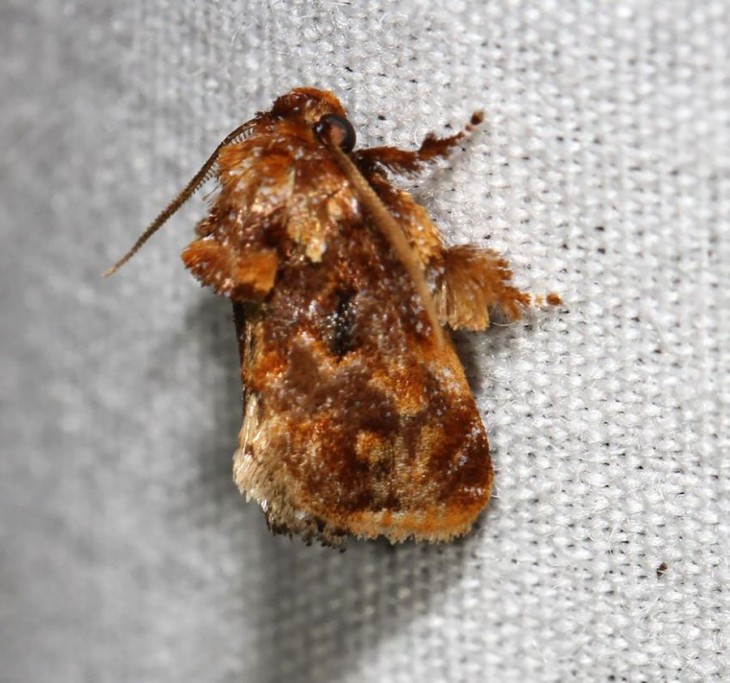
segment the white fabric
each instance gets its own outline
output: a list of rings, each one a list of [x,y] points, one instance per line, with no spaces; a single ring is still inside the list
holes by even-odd
[[[724,0],[525,2],[211,2],[6,0],[0,10],[2,305],[0,512],[0,676],[3,681],[314,681],[728,681],[728,622],[730,614],[728,416],[730,247],[730,4]],[[470,537],[446,546],[352,543],[344,554],[269,535],[259,509],[240,498],[229,476],[240,417],[237,355],[229,306],[195,284],[177,258],[204,206],[198,199],[112,279],[100,280],[99,273],[120,256],[227,132],[297,84],[333,88],[349,108],[362,144],[417,145],[427,131],[461,126],[475,108],[484,108],[487,124],[451,161],[414,186],[451,241],[491,245],[511,257],[518,282],[536,292],[558,291],[567,303],[512,326],[462,338],[460,346],[487,424],[497,471],[495,497]]]

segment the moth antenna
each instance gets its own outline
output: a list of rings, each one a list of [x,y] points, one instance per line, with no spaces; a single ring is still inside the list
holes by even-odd
[[[252,119],[233,130],[216,148],[200,169],[184,188],[160,213],[140,236],[126,254],[111,267],[103,273],[103,277],[109,277],[130,260],[154,233],[162,227],[198,189],[214,175],[214,167],[221,149],[245,137],[256,121]]]
[[[383,235],[389,242],[414,284],[430,323],[438,347],[443,343],[443,333],[434,302],[426,283],[425,277],[401,228],[370,185],[352,161],[337,144],[327,144],[334,154],[340,167],[354,188],[360,200],[372,217]]]

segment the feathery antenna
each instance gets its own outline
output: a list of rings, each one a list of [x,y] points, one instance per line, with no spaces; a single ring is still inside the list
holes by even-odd
[[[219,145],[188,184],[158,216],[140,236],[126,254],[111,267],[103,273],[103,277],[108,277],[112,275],[131,259],[156,231],[160,229],[175,212],[209,179],[221,149],[244,137],[254,124],[254,119],[243,124],[230,133]]]

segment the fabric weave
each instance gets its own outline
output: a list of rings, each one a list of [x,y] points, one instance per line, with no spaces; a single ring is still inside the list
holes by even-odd
[[[4,160],[0,186],[2,317],[0,372],[0,663],[2,681],[318,681],[728,681],[729,539],[730,200],[730,5],[725,0],[504,2],[478,0],[399,2],[74,2],[6,0],[0,9],[0,145]],[[225,134],[293,86],[332,88],[348,107],[361,144],[417,145],[428,131],[462,126],[475,108],[485,110],[486,124],[449,162],[410,184],[453,243],[472,242],[505,252],[522,287],[561,294],[565,306],[535,312],[525,321],[458,340],[488,430],[496,468],[495,497],[470,537],[442,546],[351,543],[344,555],[269,535],[259,509],[244,502],[231,482],[230,464],[240,420],[237,354],[229,306],[197,287],[176,258],[204,209],[196,199],[110,281],[99,277],[194,172]]]

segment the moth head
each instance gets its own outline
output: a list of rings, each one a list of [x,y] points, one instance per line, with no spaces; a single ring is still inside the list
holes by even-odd
[[[355,129],[347,118],[346,112],[338,99],[331,92],[310,88],[299,88],[293,90],[277,99],[270,113],[274,118],[298,118],[306,125],[311,128],[322,141],[329,145],[335,145],[347,153],[351,152],[355,145],[356,139]]]

